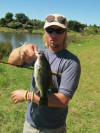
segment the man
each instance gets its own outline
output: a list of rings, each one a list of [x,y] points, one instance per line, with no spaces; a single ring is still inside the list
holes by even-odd
[[[80,63],[77,57],[66,49],[67,28],[67,21],[65,17],[61,15],[57,14],[51,14],[46,17],[44,27],[45,32],[44,37],[44,41],[47,48],[43,51],[50,65],[52,73],[53,72],[58,72],[62,73],[60,79],[58,76],[54,75],[53,74],[52,78],[55,88],[50,94],[48,91],[48,106],[39,106],[40,96],[35,93],[34,92],[35,85],[34,76],[32,76],[31,89],[31,91],[29,92],[25,90],[17,90],[12,92],[12,98],[17,104],[17,102],[21,102],[25,100],[32,100],[28,103],[27,108],[27,110],[25,118],[26,118],[24,125],[23,133],[66,133],[66,120],[68,112],[68,104],[78,86],[80,75],[81,68],[80,67]],[[36,45],[32,44],[28,44],[18,48],[12,51],[9,58],[9,62],[18,65],[31,64],[35,61],[36,57],[35,52],[39,50],[38,49]]]

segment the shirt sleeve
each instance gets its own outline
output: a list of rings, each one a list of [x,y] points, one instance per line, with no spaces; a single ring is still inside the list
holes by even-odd
[[[60,85],[59,88],[59,92],[64,94],[70,97],[71,98],[72,98],[74,93],[78,86],[79,80],[80,79],[81,67],[79,62],[72,61],[69,66],[64,65],[66,66],[64,66],[64,71],[62,72]]]

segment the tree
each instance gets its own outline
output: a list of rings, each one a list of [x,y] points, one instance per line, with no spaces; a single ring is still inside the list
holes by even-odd
[[[1,27],[5,27],[6,26],[6,22],[5,18],[1,18],[0,21],[0,25]]]
[[[97,25],[95,24],[92,26],[97,27]]]
[[[81,23],[76,21],[70,20],[68,23],[68,28],[71,30],[79,32],[83,30],[85,26],[86,28],[86,25],[82,24]]]
[[[33,25],[33,29],[42,29],[44,24],[45,23],[39,20],[34,19],[33,21],[32,19]]]
[[[32,20],[28,20],[27,23],[27,25],[33,26],[33,21]]]
[[[19,14],[15,14],[16,19],[17,21],[23,23],[21,24],[25,24],[29,19],[26,15],[22,13],[17,13]]]
[[[13,14],[9,12],[7,14],[6,12],[5,19],[7,23],[8,23],[12,21],[13,19]]]

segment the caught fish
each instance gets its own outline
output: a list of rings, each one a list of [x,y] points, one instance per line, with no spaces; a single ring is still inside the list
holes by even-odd
[[[41,51],[37,53],[37,59],[34,66],[34,76],[36,85],[35,89],[40,91],[40,100],[39,105],[47,105],[48,103],[48,90],[50,87],[52,76],[52,75],[51,71],[50,66],[43,52]]]

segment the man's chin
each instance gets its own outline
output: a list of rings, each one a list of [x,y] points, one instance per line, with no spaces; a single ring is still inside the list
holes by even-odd
[[[58,48],[58,45],[53,44],[49,45],[53,48]]]

